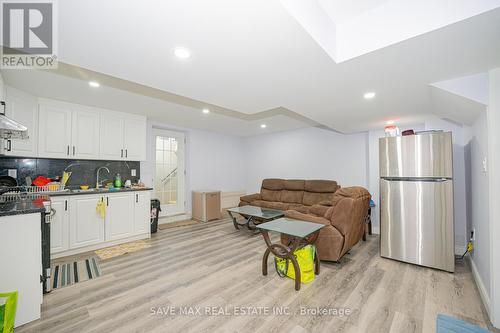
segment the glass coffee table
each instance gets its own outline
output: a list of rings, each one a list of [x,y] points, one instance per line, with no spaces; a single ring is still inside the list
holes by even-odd
[[[326,225],[304,221],[285,218],[280,218],[275,220],[257,225],[256,227],[260,230],[266,243],[267,247],[262,260],[262,272],[265,277],[268,273],[268,267],[267,265],[269,254],[272,253],[277,257],[290,260],[293,265],[295,273],[295,290],[300,290],[301,284],[301,275],[300,268],[294,254],[295,250],[308,245],[314,245],[319,235],[319,231]],[[272,243],[268,233],[269,231],[278,232],[287,235],[290,240],[287,246],[280,243]],[[315,274],[319,276],[320,270],[320,261],[316,252],[314,257],[315,263]]]
[[[256,230],[253,222],[256,218],[260,220],[265,222],[273,220],[284,216],[283,211],[279,210],[265,208],[254,206],[244,206],[227,209],[228,213],[232,219],[234,227],[238,230],[240,226],[246,226],[250,230]],[[242,223],[238,222],[234,214],[238,214],[245,218],[245,221]]]

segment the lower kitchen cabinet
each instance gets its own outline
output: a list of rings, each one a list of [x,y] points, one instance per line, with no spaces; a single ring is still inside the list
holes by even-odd
[[[134,235],[134,199],[135,195],[131,195],[131,193],[125,193],[123,194],[116,194],[108,195],[106,198],[107,209],[106,210],[105,227],[106,241],[110,241],[130,237]]]
[[[70,224],[69,243],[71,249],[100,243],[104,242],[104,220],[96,209],[98,203],[104,199],[101,195],[80,196],[76,196],[70,197]]]
[[[57,196],[52,198],[53,215],[51,217],[51,256],[60,257],[97,249],[137,239],[148,238],[150,234],[150,201],[151,195],[150,191],[129,192],[64,196]],[[101,215],[96,208],[101,201],[105,206],[105,216]]]
[[[50,216],[50,237],[51,253],[57,253],[65,251],[69,249],[69,201],[67,197],[56,197],[51,200],[52,212]]]

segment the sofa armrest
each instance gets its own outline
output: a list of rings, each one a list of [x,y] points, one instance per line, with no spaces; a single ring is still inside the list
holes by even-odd
[[[331,225],[330,221],[322,217],[301,213],[297,211],[293,210],[288,210],[284,212],[285,217],[292,219],[301,220],[309,222],[322,224],[327,225]]]
[[[251,203],[253,201],[257,200],[261,200],[261,196],[260,193],[255,193],[257,194],[253,194],[242,196],[240,197],[240,201],[247,202],[247,203]]]

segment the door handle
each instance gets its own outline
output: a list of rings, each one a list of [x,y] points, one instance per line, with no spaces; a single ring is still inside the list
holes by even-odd
[[[75,146],[72,147],[73,155],[74,157],[75,154]]]

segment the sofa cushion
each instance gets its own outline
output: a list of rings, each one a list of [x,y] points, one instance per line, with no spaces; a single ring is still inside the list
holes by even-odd
[[[284,180],[284,188],[285,190],[298,191],[303,191],[305,187],[305,180]]]
[[[323,193],[327,192],[332,193],[336,191],[339,187],[336,181],[328,180],[306,180],[304,189],[308,192]]]
[[[288,209],[289,208],[289,204],[281,202],[275,202],[259,200],[257,200],[252,202],[252,205],[257,206],[264,208],[266,208],[280,210],[284,211]]]
[[[292,210],[297,211],[301,213],[305,213],[305,214],[309,213],[310,206],[308,206],[301,204],[292,203],[288,205],[288,210]]]
[[[273,190],[280,190],[284,189],[284,180],[282,179],[273,179],[269,178],[271,179],[264,179],[262,182],[262,189]]]
[[[302,203],[305,205],[311,206],[315,204],[318,204],[323,201],[330,201],[334,198],[334,193],[323,193],[309,192],[305,191],[304,194]]]
[[[276,190],[270,190],[262,188],[261,193],[262,200],[275,202],[282,201],[281,197],[282,195],[282,191]]]
[[[282,202],[291,203],[302,203],[303,199],[304,192],[302,191],[295,191],[283,190],[281,193],[281,200]]]

